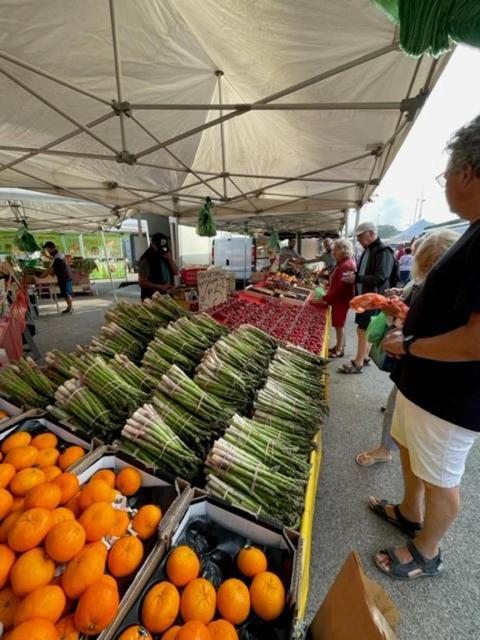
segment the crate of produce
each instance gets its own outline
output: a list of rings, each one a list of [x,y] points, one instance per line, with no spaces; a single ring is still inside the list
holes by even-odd
[[[199,266],[200,267],[194,267],[184,268],[180,270],[180,275],[181,281],[184,285],[194,287],[192,286],[197,286],[198,282],[198,273],[207,269],[207,267],[203,267]]]
[[[45,440],[46,446],[41,447],[45,452],[31,465],[41,468],[45,466],[58,466],[64,470],[70,467],[98,446],[98,442],[85,439],[70,430],[64,426],[50,421],[41,410],[32,409],[13,418],[0,425],[0,450],[7,438],[15,435],[22,446],[36,446],[35,437],[38,441]],[[36,438],[45,434],[50,434],[51,438]],[[43,460],[51,462],[47,465],[43,465]],[[58,455],[54,453],[53,449],[58,450]],[[7,456],[2,462],[8,462]]]
[[[175,638],[175,626],[189,625],[205,631],[201,623],[208,626],[212,640],[228,640],[238,638],[285,640],[289,639],[296,620],[299,561],[302,551],[302,537],[292,530],[275,526],[246,512],[209,497],[199,490],[190,490],[188,499],[179,506],[167,538],[137,579],[104,640],[118,640],[135,625],[143,625],[153,637]],[[164,599],[161,607],[155,607],[156,596]],[[162,636],[170,629],[170,635]]]
[[[9,421],[22,413],[22,409],[14,404],[5,399],[0,397],[0,428]]]

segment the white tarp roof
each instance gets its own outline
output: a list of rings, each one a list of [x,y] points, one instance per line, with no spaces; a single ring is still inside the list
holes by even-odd
[[[415,97],[433,87],[447,60],[410,59],[398,50],[396,28],[367,0],[138,0],[0,0],[3,24],[0,36],[0,186],[25,188],[69,197],[81,198],[102,209],[101,217],[115,223],[133,209],[166,215],[179,214],[181,223],[193,223],[202,198],[209,195],[216,201],[219,226],[227,228],[274,226],[278,229],[340,229],[346,209],[365,203],[396,153],[415,116]],[[89,211],[78,207],[79,222]],[[69,213],[64,223],[73,224]]]

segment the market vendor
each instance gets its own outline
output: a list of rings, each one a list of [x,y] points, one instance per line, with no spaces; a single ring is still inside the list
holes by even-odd
[[[156,291],[166,293],[174,288],[174,276],[178,274],[179,270],[170,252],[167,236],[161,233],[155,233],[151,238],[151,242],[150,246],[141,257],[139,263],[139,284],[141,288],[141,299],[151,298]]]
[[[296,247],[296,242],[294,238],[290,238],[288,241],[288,246],[281,248],[279,256],[279,267],[281,271],[284,268],[288,262],[293,262],[297,264],[304,264],[304,259],[296,253],[295,245]]]
[[[73,303],[72,299],[73,291],[73,285],[71,276],[67,261],[64,254],[60,253],[57,247],[52,241],[48,241],[42,247],[47,257],[52,260],[48,269],[42,274],[42,278],[48,277],[52,274],[56,276],[61,296],[66,300],[67,308],[62,313],[62,315],[73,313]]]

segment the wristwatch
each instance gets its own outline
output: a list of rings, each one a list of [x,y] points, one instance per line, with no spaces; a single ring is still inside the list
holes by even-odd
[[[407,355],[412,355],[410,351],[411,345],[415,342],[417,338],[413,335],[408,335],[410,336],[405,337],[403,341],[403,346],[405,351]]]

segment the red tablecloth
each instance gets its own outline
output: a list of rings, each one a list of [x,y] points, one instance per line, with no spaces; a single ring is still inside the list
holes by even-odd
[[[9,359],[14,360],[19,359],[23,353],[23,345],[22,336],[26,326],[27,298],[25,292],[22,290],[17,293],[16,299],[9,309],[8,316],[0,321],[0,348],[5,349]]]

